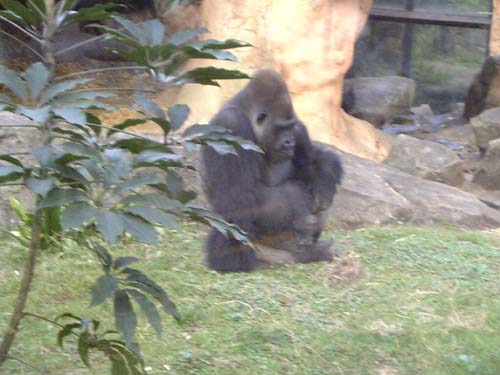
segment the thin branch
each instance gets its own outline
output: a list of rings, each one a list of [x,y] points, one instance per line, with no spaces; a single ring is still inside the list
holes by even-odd
[[[22,128],[24,127],[35,128],[39,129],[41,127],[37,125],[27,124],[0,124],[0,128]]]
[[[28,256],[26,261],[21,283],[14,309],[2,340],[0,344],[0,368],[7,359],[9,351],[13,343],[19,328],[20,322],[23,316],[24,310],[32,283],[34,276],[35,265],[40,248],[40,240],[41,236],[43,213],[39,208],[35,213],[32,220],[31,238]]]
[[[39,38],[34,34],[26,30],[22,27],[18,25],[14,22],[3,16],[0,16],[0,19],[10,24],[16,28],[20,31],[27,35],[31,38],[38,42],[38,43],[42,44],[42,40]]]
[[[23,360],[19,358],[8,355],[7,357],[8,361],[9,359],[20,363],[26,367],[37,372],[41,374],[43,374],[43,371],[40,369]]]
[[[79,76],[89,74],[94,74],[108,71],[129,70],[135,70],[140,69],[145,70],[149,69],[148,67],[138,66],[128,66],[124,67],[112,67],[97,69],[83,71],[77,72],[72,73],[57,77],[56,76],[56,81],[66,79],[75,76]]]
[[[150,140],[149,138],[142,136],[137,133],[130,132],[123,130],[114,128],[111,126],[94,124],[92,123],[84,123],[88,126],[96,127],[109,130],[114,130],[112,131],[125,134],[144,140]]]
[[[109,36],[108,34],[103,34],[83,41],[66,48],[60,50],[54,53],[56,54],[53,55],[57,56],[60,55],[69,51],[80,47],[86,44],[94,42]]]
[[[25,312],[23,313],[23,317],[27,316],[31,317],[48,322],[60,328],[64,328],[65,326],[57,322],[50,319],[33,313]]]
[[[0,183],[0,188],[10,186],[27,186],[23,183],[2,183],[1,185]]]
[[[8,155],[12,156],[19,155],[31,155],[31,152],[10,152]]]
[[[9,37],[19,43],[23,45],[33,53],[41,59],[44,60],[44,56],[42,55],[32,47],[31,46],[20,39],[11,34],[0,29],[0,33],[1,33]]]

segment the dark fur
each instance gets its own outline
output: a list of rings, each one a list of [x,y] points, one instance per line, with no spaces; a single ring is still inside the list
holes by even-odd
[[[254,151],[238,150],[239,157],[232,155],[220,155],[208,146],[202,149],[202,173],[205,192],[215,211],[220,214],[229,222],[236,224],[246,231],[252,240],[258,240],[263,237],[286,235],[312,237],[311,243],[298,259],[303,262],[331,259],[331,253],[322,245],[314,246],[323,228],[322,218],[311,230],[311,225],[302,221],[311,216],[321,218],[330,206],[342,175],[341,162],[335,153],[318,149],[311,143],[306,127],[297,119],[294,130],[295,143],[290,174],[286,170],[284,180],[275,186],[266,185],[264,176],[269,167],[270,150],[264,156]],[[251,83],[226,103],[209,124],[226,127],[233,134],[252,141],[268,149],[275,141],[268,136],[264,139],[256,139],[247,110],[249,102],[266,99],[266,95],[273,100],[284,92],[288,96],[286,85],[272,72],[267,72],[272,79],[276,78],[278,89],[271,85],[267,91],[256,93],[262,86]],[[256,268],[257,260],[254,251],[234,240],[226,237],[216,230],[211,230],[206,243],[207,260],[210,268],[222,271],[249,271]],[[280,104],[272,110],[284,112],[286,117],[296,119],[290,103]],[[280,134],[273,129],[273,134]]]

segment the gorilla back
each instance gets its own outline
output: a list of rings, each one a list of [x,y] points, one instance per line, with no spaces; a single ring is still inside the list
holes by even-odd
[[[202,178],[204,190],[213,210],[223,216],[226,221],[236,224],[246,232],[252,241],[275,235],[280,238],[299,237],[309,244],[302,253],[299,261],[331,260],[331,254],[324,244],[315,246],[323,227],[325,212],[330,206],[342,175],[342,168],[338,156],[333,152],[321,150],[313,145],[305,127],[295,114],[286,83],[279,74],[271,70],[257,71],[246,87],[225,103],[209,124],[227,128],[232,134],[254,142],[262,148],[265,154],[239,148],[238,155],[220,155],[207,145],[202,148]],[[212,229],[206,241],[207,261],[210,268],[222,271],[250,271],[257,267],[257,257],[252,249]]]

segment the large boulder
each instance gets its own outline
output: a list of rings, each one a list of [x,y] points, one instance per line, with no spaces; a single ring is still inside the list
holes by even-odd
[[[404,135],[398,135],[395,139],[389,154],[384,163],[412,175],[454,186],[461,186],[464,180],[464,168],[463,161],[451,150],[447,147],[436,142],[427,141]]]
[[[469,119],[488,109],[496,107],[500,107],[500,55],[488,57],[483,64],[481,70],[474,78],[468,91],[464,112],[464,118]]]
[[[336,227],[355,228],[374,225],[401,223],[409,223],[421,225],[428,225],[437,223],[469,228],[495,228],[500,227],[500,211],[489,207],[474,196],[453,187],[413,176],[388,165],[375,162],[344,153],[342,155],[345,171],[344,179],[335,198],[332,213],[329,224]]]
[[[387,76],[385,77],[373,77],[346,79],[344,82],[344,89],[345,95],[350,96],[353,102],[351,107],[349,113],[356,117],[370,122],[374,125],[378,127],[385,123],[390,121],[398,116],[409,114],[414,101],[416,86],[415,81],[404,77],[396,76]]]
[[[486,150],[490,141],[495,139],[500,138],[500,107],[490,109],[483,112],[479,115],[471,119],[471,124],[473,128],[476,140],[476,144],[483,153]]]
[[[261,68],[273,68],[283,75],[289,86],[296,112],[306,125],[313,139],[335,145],[342,150],[375,160],[381,160],[386,157],[390,140],[370,124],[346,114],[341,107],[343,79],[353,60],[355,42],[364,25],[369,13],[372,0],[281,0],[267,1],[233,0],[222,3],[218,0],[203,0],[201,7],[201,24],[210,30],[208,37],[222,40],[234,38],[246,41],[256,47],[234,50],[239,60],[237,68],[250,74]],[[221,88],[217,87],[186,85],[176,91],[168,90],[157,98],[163,108],[179,102],[188,104],[191,109],[189,123],[207,123],[224,101],[233,95],[247,83],[243,80],[220,80]],[[233,62],[215,62],[218,67],[236,69]],[[191,61],[189,68],[197,67],[205,62]]]
[[[488,190],[500,190],[500,138],[498,138],[489,142],[486,153],[484,157],[480,162],[479,167],[474,176],[473,182],[477,183],[483,187]]]

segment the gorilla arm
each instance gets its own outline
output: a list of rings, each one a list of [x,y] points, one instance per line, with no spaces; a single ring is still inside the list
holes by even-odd
[[[314,201],[313,212],[324,211],[330,207],[337,189],[337,185],[341,182],[343,171],[340,159],[334,152],[327,150],[323,150],[313,145],[306,128],[302,122],[298,122],[296,126],[295,135],[296,142],[295,151],[293,162],[295,167],[295,174],[294,178],[301,181],[310,188]]]

